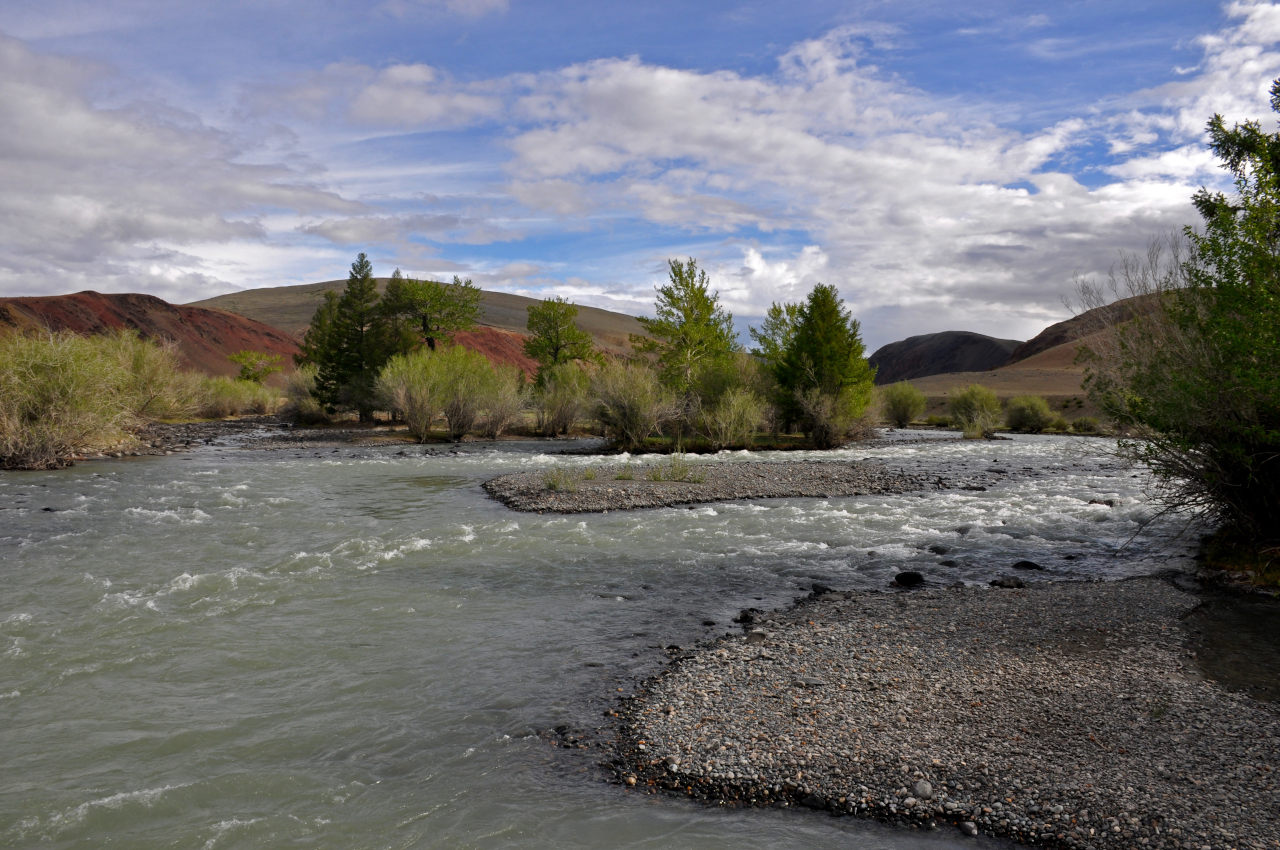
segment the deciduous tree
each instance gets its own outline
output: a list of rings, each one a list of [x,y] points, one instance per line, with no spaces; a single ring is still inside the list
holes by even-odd
[[[732,315],[718,303],[718,293],[710,291],[707,273],[698,268],[695,260],[691,258],[684,262],[675,259],[669,260],[669,284],[657,288],[656,318],[639,318],[648,336],[633,336],[633,343],[639,351],[656,355],[659,373],[664,383],[679,394],[687,393],[694,383],[698,370],[718,360],[729,358],[739,348],[732,325]]]

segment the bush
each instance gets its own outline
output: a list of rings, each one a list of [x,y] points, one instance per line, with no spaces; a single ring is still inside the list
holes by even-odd
[[[1051,430],[1061,432],[1066,432],[1071,430],[1071,423],[1064,417],[1060,415],[1055,415],[1051,423],[1047,426],[1047,430]]]
[[[952,418],[944,415],[930,415],[925,419],[925,424],[931,427],[950,428],[954,425]]]
[[[986,437],[992,434],[1000,415],[1000,403],[994,392],[988,388],[974,383],[953,397],[950,403],[950,411],[953,418],[963,431],[965,439],[972,439]]]
[[[908,382],[897,382],[882,389],[880,394],[885,419],[898,428],[904,428],[923,413],[926,407],[926,399],[923,393]]]
[[[329,417],[315,396],[315,387],[317,368],[314,364],[303,364],[285,377],[285,386],[284,390],[286,401],[285,410],[294,421],[303,424],[321,424],[329,421]]]
[[[1017,396],[1008,401],[1005,413],[1006,424],[1011,430],[1029,433],[1039,433],[1046,429],[1055,419],[1046,400],[1038,396]]]
[[[613,362],[602,367],[591,380],[591,389],[595,402],[595,414],[605,432],[605,436],[617,447],[629,451],[639,447],[661,424],[674,416],[677,408],[672,396],[660,385],[657,374],[645,364]]]
[[[554,436],[568,432],[581,416],[587,404],[589,381],[586,371],[576,361],[544,368],[540,372],[534,394],[540,429],[546,436]]]
[[[68,332],[29,335],[13,333],[0,336],[0,468],[46,469],[66,466],[75,453],[103,448],[125,437],[125,429],[134,423],[133,403],[122,387],[128,382],[118,358],[108,356],[101,338],[91,339]]]
[[[441,384],[439,365],[434,352],[424,348],[413,352],[392,357],[380,372],[376,382],[376,392],[383,406],[404,418],[411,435],[419,442],[427,442],[432,422],[443,408],[443,390]]]
[[[460,346],[451,346],[437,351],[433,356],[440,362],[443,411],[451,438],[457,441],[471,431],[479,417],[482,401],[489,392],[495,378],[493,369],[485,356]]]
[[[713,449],[747,446],[764,417],[765,403],[751,390],[740,387],[728,390],[710,409],[703,409],[698,418],[698,431],[709,440]]]
[[[1098,420],[1093,417],[1079,417],[1071,423],[1071,430],[1077,433],[1086,434],[1098,434],[1102,433],[1102,429]]]
[[[261,414],[272,413],[279,409],[281,401],[274,391],[258,383],[239,379],[219,376],[205,379],[202,386],[203,392],[198,415],[207,418],[217,418],[247,414]]]
[[[156,342],[142,339],[133,330],[122,330],[91,338],[92,344],[119,366],[122,398],[133,417],[139,420],[183,418],[197,412],[205,400],[204,376],[183,370],[176,345],[170,341]]]
[[[523,374],[518,367],[507,365],[498,365],[493,368],[493,379],[484,390],[480,399],[480,405],[485,412],[481,431],[487,438],[497,440],[528,404],[528,391]]]

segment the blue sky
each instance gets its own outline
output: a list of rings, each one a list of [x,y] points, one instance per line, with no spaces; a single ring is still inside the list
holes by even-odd
[[[860,321],[868,348],[919,333],[961,328],[1019,340],[1070,314],[1064,303],[1078,278],[1103,278],[1122,252],[1143,252],[1151,238],[1196,220],[1188,199],[1198,186],[1222,186],[1222,173],[1204,147],[1203,126],[1213,112],[1274,127],[1266,90],[1280,72],[1280,7],[1256,2],[902,2],[525,2],[521,0],[384,0],[377,2],[50,0],[40,3],[0,2],[0,295],[142,290],[181,303],[239,289],[342,278],[356,252],[367,251],[378,273],[468,277],[487,288],[648,314],[668,257],[696,256],[741,327],[760,316],[772,301],[799,301],[818,282],[835,284]]]

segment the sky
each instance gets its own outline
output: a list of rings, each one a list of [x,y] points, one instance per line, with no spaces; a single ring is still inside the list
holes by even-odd
[[[801,301],[817,282],[835,285],[860,325],[869,351],[907,336],[953,329],[1023,340],[1069,315],[1077,280],[1104,278],[1124,253],[1143,254],[1151,240],[1198,220],[1189,200],[1198,187],[1231,188],[1204,141],[1211,115],[1276,128],[1267,90],[1280,73],[1280,5],[1202,0],[991,0],[963,5],[946,0],[688,0],[364,0],[199,0],[0,0],[0,297],[84,291],[151,293],[180,304],[242,289],[343,279],[357,253],[367,252],[377,274],[470,279],[483,288],[649,315],[671,258],[695,257],[741,330],[756,322],[773,302]]]

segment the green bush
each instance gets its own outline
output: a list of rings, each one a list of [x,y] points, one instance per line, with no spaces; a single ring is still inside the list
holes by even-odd
[[[314,364],[303,364],[284,377],[285,381],[286,412],[296,423],[312,425],[329,422],[329,417],[315,396],[315,387],[317,368]]]
[[[156,342],[142,339],[133,330],[121,330],[91,338],[93,344],[105,356],[114,360],[119,367],[122,397],[131,414],[138,420],[163,419],[177,419],[190,416],[198,411],[203,404],[206,393],[203,375],[183,370],[176,345],[170,341]]]
[[[628,451],[638,448],[661,424],[674,416],[676,406],[669,392],[661,386],[655,371],[644,364],[613,362],[602,366],[591,381],[591,391],[595,401],[595,414],[607,437],[615,446]]]
[[[1085,416],[1075,419],[1071,424],[1071,430],[1077,433],[1086,434],[1098,434],[1102,433],[1101,426],[1097,418]]]
[[[28,334],[11,333],[0,335],[0,468],[45,469],[68,465],[72,456],[82,451],[99,450],[121,440],[135,420],[124,386],[129,382],[118,360],[105,352],[102,338],[92,339],[68,332]]]
[[[523,372],[517,367],[509,365],[494,365],[493,370],[493,377],[482,393],[478,403],[485,412],[482,422],[481,431],[488,439],[498,439],[525,408],[529,402],[529,395]]]
[[[994,392],[988,388],[974,383],[954,396],[950,403],[950,411],[953,418],[963,431],[966,440],[991,436],[1000,417],[1000,403]]]
[[[1051,422],[1046,429],[1060,432],[1066,432],[1071,429],[1071,425],[1066,418],[1060,415],[1055,415]]]
[[[443,387],[436,352],[423,348],[412,352],[392,357],[380,372],[376,382],[376,391],[381,404],[403,418],[412,436],[420,442],[427,442],[432,423],[443,407]]]
[[[761,398],[749,389],[738,387],[726,391],[714,405],[701,411],[698,417],[698,430],[710,443],[713,449],[747,446],[765,416],[765,404]]]
[[[280,408],[281,400],[274,391],[256,382],[221,376],[204,379],[199,415],[206,418],[217,418],[247,414],[264,414],[276,412]]]
[[[940,415],[930,415],[925,419],[925,424],[931,427],[948,428],[953,427],[953,421],[950,416]]]
[[[921,391],[908,382],[898,382],[882,388],[880,395],[885,419],[898,428],[904,428],[923,413],[926,407],[926,398]]]
[[[1006,424],[1011,430],[1030,433],[1039,433],[1046,429],[1055,419],[1046,399],[1038,396],[1018,396],[1009,400],[1006,407],[1005,416]]]
[[[534,402],[538,417],[539,428],[547,437],[567,433],[581,417],[587,405],[589,378],[583,367],[577,361],[545,367],[540,371],[534,393]]]
[[[470,432],[479,418],[482,400],[486,397],[495,378],[492,366],[484,355],[459,346],[450,346],[436,351],[434,355],[440,362],[442,385],[443,411],[451,438],[457,441]]]

